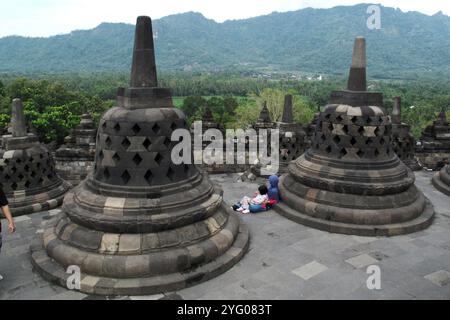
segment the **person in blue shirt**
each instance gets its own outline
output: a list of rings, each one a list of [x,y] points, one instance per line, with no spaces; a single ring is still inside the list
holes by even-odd
[[[280,200],[278,185],[279,181],[279,177],[276,175],[271,175],[269,178],[269,187],[268,192],[269,200],[273,200],[277,202],[277,204]]]

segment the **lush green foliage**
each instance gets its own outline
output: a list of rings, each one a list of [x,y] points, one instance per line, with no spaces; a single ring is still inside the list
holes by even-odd
[[[171,88],[172,92],[179,94],[173,98],[175,106],[181,108],[187,115],[189,124],[201,118],[206,104],[211,107],[215,120],[227,128],[243,128],[256,121],[259,115],[263,102],[267,101],[272,120],[278,121],[281,117],[284,96],[287,92],[294,96],[294,117],[301,123],[308,123],[316,111],[326,105],[331,91],[345,88],[345,81],[339,78],[316,81],[275,80],[269,81],[242,76],[222,75],[197,75],[186,74],[163,74],[160,78],[160,83]],[[60,143],[72,127],[77,124],[82,113],[91,112],[97,120],[103,111],[113,105],[113,99],[118,86],[126,86],[128,81],[127,76],[120,74],[93,74],[89,77],[76,75],[52,76],[45,79],[33,79],[4,77],[0,84],[0,127],[4,127],[10,120],[10,105],[13,98],[20,97],[24,102],[27,117],[44,142],[56,141]],[[403,103],[403,121],[411,125],[413,134],[418,138],[425,126],[435,119],[439,111],[450,106],[450,84],[443,81],[378,81],[370,80],[369,89],[383,92],[386,110],[391,112],[394,97],[401,96]],[[94,83],[93,78],[99,83]]]
[[[447,110],[450,116],[450,85],[445,83],[437,82],[378,82],[373,84],[372,89],[384,92],[384,103],[388,112],[392,111],[394,97],[399,96],[402,98],[402,121],[411,125],[411,131],[416,138],[420,137],[422,131],[426,126],[436,119],[439,113],[443,108]]]
[[[258,94],[253,93],[249,94],[249,98],[237,107],[235,121],[233,124],[233,128],[244,128],[256,122],[259,116],[262,105],[266,102],[272,121],[281,121],[284,103],[284,96],[289,93],[293,95],[293,105],[294,117],[297,122],[305,124],[311,121],[317,108],[312,101],[308,97],[299,95],[295,90],[284,90],[280,89],[266,88]]]
[[[414,79],[430,75],[448,76],[450,68],[450,17],[440,14],[430,16],[414,12],[403,12],[394,8],[381,7],[381,30],[369,30],[366,25],[368,4],[361,4],[355,6],[320,9],[309,8],[297,11],[271,14],[250,19],[227,21],[219,24],[196,13],[188,13],[170,16],[154,21],[154,28],[158,67],[165,71],[235,72],[242,71],[272,74],[277,71],[297,73],[302,72],[341,74],[348,70],[354,36],[366,36],[370,75],[377,78],[405,78]],[[104,23],[94,29],[46,38],[7,37],[0,40],[0,72],[17,72],[35,74],[74,72],[119,72],[129,70],[134,32],[133,25]],[[184,88],[175,84],[183,92],[176,95],[200,94],[196,92],[186,93],[197,86],[193,82],[193,88]],[[228,85],[239,87],[239,83],[228,81]],[[213,95],[229,93],[225,92],[208,94]],[[95,90],[96,94],[102,94],[100,90]]]
[[[111,102],[105,102],[96,96],[91,96],[84,93],[70,91],[60,84],[43,80],[30,80],[23,78],[18,78],[10,83],[6,86],[0,85],[0,104],[0,126],[4,128],[10,120],[10,106],[13,98],[20,97],[24,104],[25,115],[42,140],[46,142],[54,141],[60,144],[71,128],[78,124],[80,120],[80,115],[86,112],[90,112],[96,120],[107,108],[111,106]]]
[[[185,112],[188,119],[188,125],[197,120],[201,120],[206,106],[210,107],[213,114],[214,120],[219,123],[226,127],[230,127],[230,124],[234,122],[236,108],[238,107],[239,101],[236,97],[228,96],[219,97],[219,96],[206,97],[198,96],[189,96],[184,99],[181,109]]]

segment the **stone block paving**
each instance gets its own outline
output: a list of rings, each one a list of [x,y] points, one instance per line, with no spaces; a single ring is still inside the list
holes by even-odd
[[[432,172],[421,171],[416,173],[417,185],[434,204],[437,215],[432,226],[422,232],[390,238],[373,238],[333,234],[308,228],[281,217],[272,211],[258,214],[240,215],[251,231],[251,242],[249,252],[235,267],[218,277],[201,284],[177,292],[137,297],[106,297],[90,296],[49,284],[32,271],[28,247],[36,232],[41,232],[45,225],[59,213],[58,209],[17,218],[18,232],[12,236],[7,234],[6,223],[3,223],[4,244],[0,258],[0,273],[6,278],[0,282],[0,299],[131,299],[135,300],[178,299],[251,299],[434,299],[450,299],[450,198],[435,190],[431,183]],[[257,187],[257,183],[239,182],[237,174],[223,174],[209,176],[223,187],[225,202],[230,205],[245,195],[252,195]],[[381,272],[381,290],[369,290],[366,283],[368,278],[367,266],[377,265]]]

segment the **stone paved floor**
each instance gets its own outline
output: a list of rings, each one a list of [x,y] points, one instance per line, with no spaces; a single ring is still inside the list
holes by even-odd
[[[116,299],[305,299],[450,299],[450,199],[434,189],[430,182],[432,172],[420,172],[416,174],[418,187],[433,201],[437,215],[433,225],[427,230],[414,234],[390,238],[370,238],[332,234],[308,228],[290,221],[270,211],[262,214],[241,216],[249,227],[252,239],[249,252],[237,265],[223,275],[202,284],[173,293],[141,297],[116,297]],[[106,299],[102,297],[89,296],[50,285],[31,270],[28,249],[30,240],[59,210],[50,211],[17,218],[18,232],[11,236],[5,233],[7,225],[3,224],[4,244],[0,258],[0,273],[6,278],[0,282],[0,299]],[[221,184],[225,191],[225,201],[230,204],[246,194],[252,194],[257,184],[236,182],[237,175],[216,175],[210,177]],[[369,276],[366,272],[369,265],[378,265],[381,271],[381,290],[367,290],[366,280]]]

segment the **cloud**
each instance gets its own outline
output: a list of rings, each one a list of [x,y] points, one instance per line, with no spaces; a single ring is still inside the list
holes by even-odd
[[[227,0],[126,0],[18,0],[13,1],[1,1],[0,8],[0,37],[8,35],[45,36],[66,33],[78,29],[87,29],[92,28],[103,22],[119,22],[134,23],[137,16],[142,15],[149,15],[154,19],[173,14],[191,11],[200,12],[208,18],[221,22],[230,19],[242,19],[267,14],[276,11],[281,12],[295,10],[306,7],[327,8],[339,5],[352,5],[362,2],[357,0]],[[450,15],[450,1],[434,0],[421,1],[397,0],[378,0],[377,2],[387,6],[398,7],[405,11],[416,10],[428,14],[433,14],[440,10]]]

